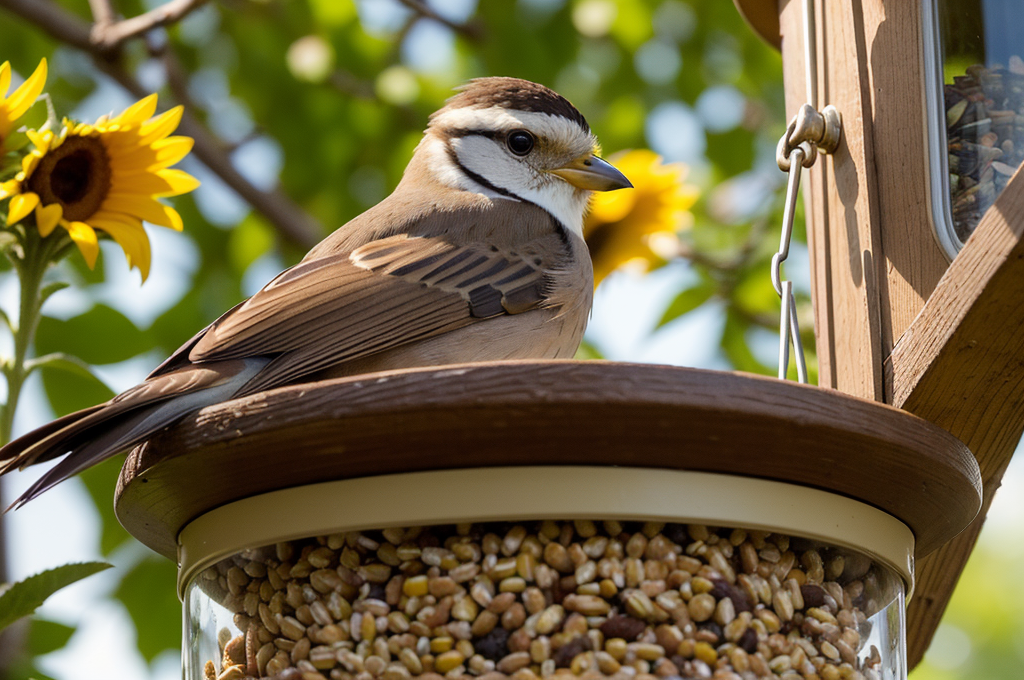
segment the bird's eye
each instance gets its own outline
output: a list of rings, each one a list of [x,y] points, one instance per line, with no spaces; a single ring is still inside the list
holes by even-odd
[[[521,130],[517,130],[510,133],[507,137],[507,146],[512,153],[519,156],[524,156],[532,150],[535,142],[533,135],[528,132]]]

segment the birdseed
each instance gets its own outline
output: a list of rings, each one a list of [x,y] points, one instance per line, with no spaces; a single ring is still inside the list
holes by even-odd
[[[944,100],[946,115],[949,173],[953,223],[958,236],[963,242],[969,237],[1017,168],[1024,160],[1024,61],[1017,55],[1010,57],[1007,65],[986,66],[979,64],[968,67],[964,75],[955,76],[952,83],[944,85]]]
[[[568,522],[498,523],[354,532],[245,551],[199,574],[198,588],[234,615],[238,636],[224,629],[217,634],[222,657],[205,665],[206,680],[274,677],[280,680],[454,680],[464,675],[488,680],[584,677],[638,680],[684,677],[730,680],[776,677],[792,680],[881,680],[881,653],[867,642],[873,624],[867,618],[892,600],[895,580],[863,557],[783,535],[693,525],[578,521]]]

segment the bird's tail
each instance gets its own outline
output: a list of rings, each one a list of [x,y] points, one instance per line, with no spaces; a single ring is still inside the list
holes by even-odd
[[[0,448],[0,474],[69,454],[42,476],[7,509],[17,508],[66,479],[89,467],[142,442],[156,432],[184,416],[205,406],[228,399],[265,364],[265,360],[241,360],[219,363],[209,368],[196,366],[151,378],[103,404],[67,415],[25,435]]]

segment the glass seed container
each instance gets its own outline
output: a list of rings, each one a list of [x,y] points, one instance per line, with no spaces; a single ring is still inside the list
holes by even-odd
[[[241,678],[406,680],[457,675],[518,678],[631,677],[805,677],[898,680],[906,676],[903,608],[911,580],[913,536],[906,526],[883,512],[834,494],[770,481],[679,471],[587,468],[500,468],[412,474],[328,483],[246,499],[190,523],[182,533],[186,645],[184,655],[186,680]],[[233,517],[289,516],[288,531],[304,536],[272,535],[276,523],[237,527],[234,540],[224,541]],[[430,489],[464,489],[440,512],[422,510]],[[581,503],[563,492],[574,483],[608,501]],[[394,522],[404,513],[409,517],[453,520],[428,526]],[[759,523],[737,526],[738,514],[749,518],[757,505]],[[845,545],[822,539],[822,532],[838,530]],[[225,545],[250,544],[218,558]],[[301,525],[293,502],[303,496]],[[204,555],[203,545],[218,545],[218,551]],[[622,492],[642,488],[643,495]]]
[[[931,184],[931,206],[937,238],[950,259],[956,255],[1024,159],[1024,30],[1024,4],[1017,0],[923,0],[926,88]]]

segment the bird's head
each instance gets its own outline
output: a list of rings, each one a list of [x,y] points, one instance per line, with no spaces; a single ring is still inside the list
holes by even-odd
[[[438,181],[451,188],[483,194],[494,200],[517,200],[532,203],[546,210],[570,230],[582,236],[582,220],[590,192],[632,187],[625,176],[597,155],[599,150],[597,141],[583,115],[566,99],[547,87],[516,78],[494,77],[471,80],[434,115],[418,151],[429,156],[427,166]]]

